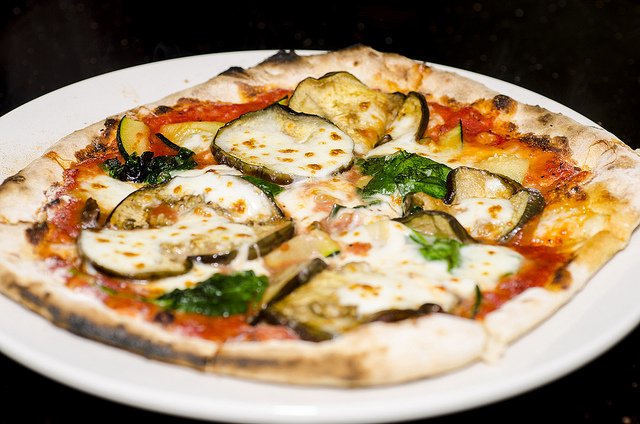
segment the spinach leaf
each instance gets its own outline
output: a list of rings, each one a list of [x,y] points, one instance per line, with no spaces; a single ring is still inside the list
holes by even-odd
[[[246,175],[244,175],[241,177],[252,183],[262,190],[266,194],[270,197],[273,198],[278,194],[284,190],[284,188],[274,183],[264,180],[260,178]]]
[[[216,274],[192,288],[180,290],[176,289],[157,298],[156,302],[165,308],[197,313],[212,316],[219,316],[226,317],[231,315],[247,313],[250,304],[255,304],[261,299],[268,285],[268,279],[264,276],[256,276],[252,270],[230,274]]]
[[[443,260],[447,262],[449,271],[460,265],[461,260],[460,249],[464,244],[454,239],[450,239],[433,236],[426,237],[422,234],[414,230],[411,238],[414,242],[418,243],[421,247],[420,251],[423,257],[427,260]]]
[[[358,163],[364,175],[369,175],[373,177],[362,190],[362,199],[371,199],[375,194],[394,195],[399,195],[403,198],[410,193],[423,192],[437,198],[443,198],[447,191],[446,182],[448,173],[452,170],[449,167],[417,154],[401,150],[391,155],[363,160]]]
[[[164,182],[170,179],[172,171],[193,169],[198,165],[193,158],[194,152],[185,148],[180,148],[176,155],[168,155],[154,156],[152,152],[147,151],[138,156],[137,152],[130,155],[121,163],[118,158],[107,159],[102,165],[103,169],[113,178],[123,181],[151,184],[156,184]]]

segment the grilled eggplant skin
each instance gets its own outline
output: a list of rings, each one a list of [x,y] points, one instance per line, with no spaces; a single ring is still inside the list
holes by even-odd
[[[546,204],[544,197],[538,190],[524,187],[519,183],[508,177],[485,170],[463,166],[451,171],[447,178],[447,193],[443,200],[445,206],[455,204],[466,199],[483,198],[508,200],[513,207],[515,219],[509,224],[505,223],[499,234],[495,238],[495,242],[506,243],[528,222],[543,211]]]
[[[280,324],[284,323],[284,317],[274,313],[270,310],[270,306],[284,298],[297,288],[305,284],[320,272],[328,267],[327,263],[323,260],[319,258],[314,258],[296,263],[280,271],[270,278],[269,285],[261,301],[260,306],[253,315],[248,318],[248,322],[254,325],[262,321],[272,323]]]
[[[395,220],[420,233],[453,239],[463,243],[475,243],[476,241],[469,234],[463,226],[451,215],[445,212],[436,210],[418,210],[410,214],[400,218],[396,218]]]

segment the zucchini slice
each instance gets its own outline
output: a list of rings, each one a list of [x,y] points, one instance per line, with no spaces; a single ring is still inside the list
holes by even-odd
[[[453,151],[461,151],[463,148],[463,140],[462,123],[459,121],[457,125],[439,137],[438,144],[441,148]]]
[[[189,122],[183,122],[166,124],[161,127],[159,132],[178,146],[186,148],[197,153],[209,150],[211,143],[217,132],[224,124],[216,121],[191,121]]]
[[[327,120],[318,116],[299,113],[278,103],[274,103],[266,108],[258,111],[249,112],[219,129],[211,147],[213,155],[218,162],[231,166],[246,174],[279,184],[285,185],[306,178],[323,178],[342,171],[350,167],[353,161],[354,141],[343,131]]]
[[[149,150],[149,142],[150,128],[142,122],[126,116],[124,116],[119,123],[116,135],[116,140],[119,152],[125,160],[134,154],[141,156],[144,152]]]
[[[404,102],[406,96],[401,93],[385,93],[369,88],[349,72],[334,72],[317,79],[310,77],[299,83],[289,101],[289,107],[299,112],[318,115],[328,119],[349,134],[355,142],[355,151],[359,154],[364,154],[371,150],[387,132],[388,124],[398,113]]]

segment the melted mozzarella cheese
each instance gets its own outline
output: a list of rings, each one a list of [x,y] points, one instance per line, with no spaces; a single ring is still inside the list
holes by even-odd
[[[201,131],[193,134],[183,139],[180,143],[181,147],[187,148],[192,151],[196,154],[209,150],[215,134],[208,131]]]
[[[233,174],[219,173],[210,168],[209,169],[180,174],[168,182],[165,191],[181,196],[188,195],[200,195],[206,203],[218,205],[224,209],[233,211],[234,220],[243,222],[267,220],[273,216],[274,205],[269,197],[255,185]]]
[[[449,309],[455,305],[457,298],[453,293],[447,291],[441,286],[434,284],[433,280],[425,275],[386,269],[382,270],[372,271],[355,271],[348,274],[349,284],[343,286],[336,291],[340,304],[346,306],[355,306],[359,316],[367,316],[381,311],[393,309],[416,309],[427,303],[437,304],[445,309]]]
[[[334,204],[338,204],[346,207],[354,207],[363,204],[357,193],[355,184],[335,178],[331,178],[323,181],[315,182],[302,182],[293,184],[284,191],[277,195],[275,199],[278,204],[287,216],[291,217],[299,223],[301,227],[306,228],[314,222],[318,222],[328,217],[332,210]]]
[[[447,310],[456,304],[458,297],[474,297],[476,284],[482,290],[493,290],[502,276],[518,271],[522,261],[521,255],[505,247],[476,244],[462,246],[460,250],[461,264],[450,271],[445,260],[426,260],[420,251],[421,246],[411,240],[412,231],[400,223],[388,220],[380,220],[350,232],[339,239],[341,243],[348,245],[361,244],[369,247],[352,252],[348,247],[343,250],[341,256],[332,260],[336,266],[348,266],[352,263],[365,263],[369,271],[362,273],[355,272],[353,283],[340,289],[338,294],[342,304],[356,306],[359,314],[364,315],[381,310],[409,308],[415,309],[425,303],[435,303]]]
[[[77,180],[78,185],[81,191],[89,198],[93,198],[98,204],[103,211],[111,211],[127,196],[143,185],[133,183],[120,181],[105,174],[99,174],[88,177],[81,173]]]
[[[513,205],[508,199],[492,198],[466,198],[459,201],[452,208],[454,217],[460,222],[463,227],[470,229],[487,224],[498,226],[513,220],[515,213]]]
[[[381,219],[390,218],[396,218],[402,216],[402,203],[400,199],[394,196],[378,196],[386,198],[382,201],[376,202],[366,206],[360,206],[353,208],[341,208],[336,212],[327,228],[337,228],[341,231],[349,231],[361,225],[367,225]]]

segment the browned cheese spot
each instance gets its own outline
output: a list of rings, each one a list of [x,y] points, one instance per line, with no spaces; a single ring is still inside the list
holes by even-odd
[[[252,139],[242,142],[243,145],[251,149],[257,148],[256,147],[256,141],[255,139]]]

